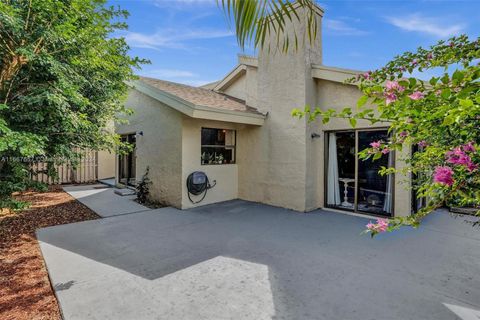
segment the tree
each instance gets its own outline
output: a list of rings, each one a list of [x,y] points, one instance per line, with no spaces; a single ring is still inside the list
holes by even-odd
[[[257,48],[263,48],[268,44],[269,34],[276,34],[276,46],[285,52],[289,50],[291,44],[297,49],[303,39],[303,34],[301,40],[296,30],[286,30],[288,22],[296,20],[300,20],[300,13],[306,12],[306,21],[308,40],[312,42],[317,37],[317,18],[319,14],[314,0],[298,0],[294,1],[286,0],[217,0],[217,2],[222,8],[226,14],[229,21],[233,21],[234,26],[239,46],[244,49],[247,44],[251,43]],[[293,34],[289,34],[289,31],[293,31]]]
[[[311,122],[320,117],[325,124],[333,117],[349,119],[353,127],[359,118],[373,123],[386,122],[390,124],[391,138],[387,141],[372,141],[370,147],[360,153],[362,159],[379,159],[382,154],[415,146],[418,151],[404,160],[407,165],[401,170],[403,174],[410,173],[413,179],[412,186],[416,192],[418,198],[426,199],[426,205],[414,215],[390,220],[379,219],[376,223],[367,224],[367,231],[373,236],[380,232],[391,231],[406,225],[417,227],[424,217],[445,204],[480,208],[480,62],[480,39],[470,41],[467,36],[463,35],[446,41],[441,41],[428,49],[420,48],[415,52],[408,52],[396,57],[381,69],[367,72],[349,81],[357,83],[363,95],[359,100],[356,108],[349,107],[339,112],[323,106],[312,109],[307,107],[303,110],[294,109],[292,114],[297,117],[307,117]],[[410,75],[414,72],[440,69],[441,73],[427,81],[421,81]],[[399,171],[393,168],[382,168],[380,174],[391,174]]]
[[[77,149],[113,149],[119,138],[104,128],[120,113],[127,112],[122,103],[128,90],[125,81],[135,78],[132,70],[147,61],[127,56],[128,46],[123,38],[112,37],[112,32],[127,27],[123,20],[129,15],[126,11],[112,7],[105,7],[106,0],[1,0],[0,5],[0,157],[0,207],[19,205],[10,198],[12,192],[23,190],[31,185],[29,163],[40,156],[48,162],[48,175],[55,176],[54,164],[77,158]]]

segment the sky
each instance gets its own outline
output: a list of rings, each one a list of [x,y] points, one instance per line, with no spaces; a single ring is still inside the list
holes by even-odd
[[[325,11],[323,22],[323,65],[360,70],[371,70],[382,66],[396,55],[406,51],[411,51],[420,46],[428,47],[440,40],[464,33],[473,38],[480,37],[480,1],[474,0],[466,1],[414,0],[392,1],[385,0],[363,1],[322,0],[319,4]],[[109,4],[118,6],[131,12],[127,21],[129,30],[120,32],[115,36],[124,36],[131,49],[129,54],[150,60],[151,64],[145,65],[137,74],[197,86],[221,79],[237,65],[239,53],[255,54],[254,50],[248,47],[245,53],[238,47],[233,29],[214,0],[109,0]]]

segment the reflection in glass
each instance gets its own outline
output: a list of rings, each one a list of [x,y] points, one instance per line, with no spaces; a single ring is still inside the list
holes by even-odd
[[[393,211],[393,176],[382,176],[377,172],[383,167],[393,167],[393,153],[389,153],[376,160],[369,159],[367,160],[359,160],[358,165],[358,181],[357,185],[358,191],[357,210],[374,214],[390,216]],[[374,141],[381,141],[385,142],[388,138],[388,134],[385,129],[380,131],[362,131],[358,132],[358,146],[359,150],[363,150],[369,147],[370,143]]]
[[[355,181],[355,132],[333,132],[329,134],[328,139],[327,180],[327,206],[343,209],[354,210]]]
[[[369,147],[370,143],[374,141],[387,141],[388,135],[387,130],[358,131],[329,132],[327,136],[327,170],[326,203],[328,207],[369,213],[377,215],[389,216],[393,215],[393,189],[394,179],[393,175],[381,176],[378,172],[381,167],[394,167],[394,153],[389,153],[374,161],[372,159],[366,160],[356,159],[356,153]],[[356,137],[358,141],[358,151],[356,147]],[[356,165],[358,171],[355,175]]]
[[[121,135],[121,141],[126,142],[132,145],[132,149],[127,153],[118,155],[119,182],[122,183],[120,184],[134,186],[136,182],[136,135],[134,134]]]

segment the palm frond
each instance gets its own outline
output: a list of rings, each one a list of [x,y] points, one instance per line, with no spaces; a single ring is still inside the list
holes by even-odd
[[[298,34],[299,30],[292,29],[288,26],[290,22],[299,21],[305,11],[306,39],[312,43],[317,37],[318,20],[317,18],[320,14],[318,8],[315,4],[315,0],[298,0],[294,1],[286,0],[217,0],[218,4],[223,10],[228,21],[234,25],[238,43],[242,50],[248,45],[252,45],[256,48],[264,48],[271,49],[272,45],[283,51],[288,51],[292,43],[295,49],[298,49],[300,42],[306,40],[303,34]],[[275,41],[271,41],[271,34],[276,34]]]

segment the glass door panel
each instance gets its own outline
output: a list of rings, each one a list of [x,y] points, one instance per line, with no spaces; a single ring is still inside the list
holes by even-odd
[[[133,149],[129,153],[120,155],[119,156],[118,165],[119,163],[119,183],[126,185],[134,186],[136,182],[136,138],[135,134],[129,134],[121,136],[121,142],[127,142],[133,145]]]
[[[381,176],[378,172],[382,166],[389,167],[394,167],[394,153],[389,153],[374,161],[358,159],[357,153],[369,147],[371,142],[380,140],[387,141],[388,130],[358,130],[331,132],[327,133],[326,172],[326,206],[328,207],[383,216],[393,216],[393,186],[394,180],[393,175]]]
[[[389,176],[381,176],[378,172],[381,167],[389,167],[393,166],[393,153],[389,153],[374,161],[372,159],[364,160],[358,159],[357,207],[357,211],[371,213],[377,215],[381,215],[390,216],[393,211],[393,177]],[[363,150],[369,147],[370,143],[374,141],[381,141],[385,142],[388,138],[388,134],[387,130],[378,130],[374,131],[358,131],[358,151]]]
[[[347,132],[333,132],[328,134],[328,148],[327,171],[327,206],[347,210],[354,210],[355,196],[355,131]]]

